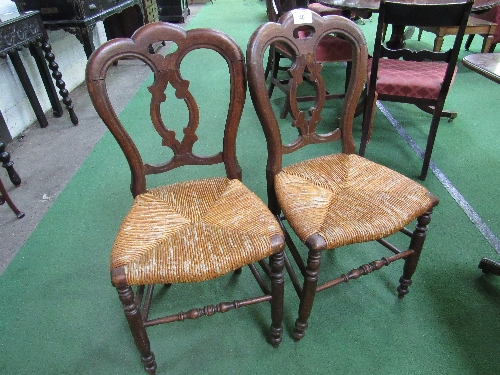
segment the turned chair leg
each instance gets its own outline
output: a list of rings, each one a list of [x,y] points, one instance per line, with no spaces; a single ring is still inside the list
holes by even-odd
[[[423,246],[426,236],[427,226],[431,219],[432,209],[417,218],[417,222],[415,230],[412,235],[409,248],[414,251],[412,255],[408,256],[405,260],[403,271],[403,274],[399,280],[400,284],[397,289],[398,291],[398,298],[402,299],[409,292],[408,288],[412,283],[412,277],[416,269]]]
[[[270,260],[271,274],[271,292],[272,296],[271,305],[271,317],[272,321],[270,329],[271,335],[271,343],[274,348],[278,347],[282,340],[282,336],[283,330],[282,326],[283,314],[284,292],[284,251],[279,252],[279,253],[272,255]]]
[[[318,282],[319,270],[321,259],[321,251],[309,250],[309,253],[304,278],[304,283],[300,300],[298,317],[295,323],[295,327],[293,333],[293,337],[295,341],[298,341],[304,337],[308,325],[307,321],[311,313]]]
[[[157,366],[153,352],[150,349],[150,342],[139,310],[139,306],[134,299],[134,294],[130,286],[116,288],[121,302],[136,345],[141,355],[141,360],[147,373],[154,375],[156,371]]]

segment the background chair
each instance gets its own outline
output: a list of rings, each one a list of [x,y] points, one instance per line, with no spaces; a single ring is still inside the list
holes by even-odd
[[[288,50],[284,44],[276,43],[270,46],[268,62],[265,73],[266,78],[271,74],[268,93],[271,98],[275,86],[286,94],[288,91],[288,77],[284,78],[278,78],[279,71],[287,71],[293,58],[293,54]],[[352,52],[349,44],[342,39],[334,35],[325,35],[325,37],[321,40],[316,52],[316,59],[323,63],[345,63],[346,67],[346,85],[349,78]],[[281,1],[277,0],[267,0],[267,5],[269,21],[277,22],[280,16],[292,9],[296,9],[309,8],[321,15],[341,14],[341,10],[323,6],[318,3],[309,4],[305,2],[298,0]],[[344,98],[345,93],[333,93],[326,91],[327,100]],[[302,94],[297,98],[301,102],[306,102],[314,100],[314,96]],[[281,113],[281,117],[285,118],[289,111],[289,103],[286,101]],[[301,28],[296,31],[301,35],[306,35],[308,32],[307,28]],[[308,81],[308,75],[306,71],[304,78]],[[284,60],[287,62],[283,65],[279,64]]]
[[[360,149],[360,155],[364,155],[367,142],[370,138],[376,109],[376,100],[399,102],[415,104],[420,108],[432,114],[432,118],[421,172],[419,178],[425,181],[439,123],[441,117],[455,117],[457,115],[443,110],[445,100],[457,69],[456,64],[470,11],[473,1],[446,4],[440,3],[436,4],[400,3],[382,0],[380,6],[380,10],[373,57],[369,62],[369,68],[370,74],[367,89],[366,107],[363,120],[363,133]],[[405,48],[394,50],[388,49],[382,44],[384,29],[387,24],[392,24],[423,27],[457,26],[458,30],[452,49],[444,52],[434,52],[426,50],[414,51]]]
[[[491,23],[496,24],[497,26],[492,36],[490,44],[489,49],[485,49],[483,43],[483,52],[493,52],[496,46],[500,41],[500,27],[497,25],[500,24],[500,6],[496,6],[487,10],[488,11],[473,14],[470,18],[474,18],[476,23],[480,20]],[[465,45],[465,49],[469,50],[471,44],[474,37],[474,33],[468,36]]]
[[[470,44],[469,39],[471,42],[474,35],[479,35],[483,37],[483,41],[482,52],[489,52],[490,50],[497,27],[497,23],[493,22],[470,15],[467,24],[464,34],[469,36],[466,43],[466,50]],[[451,35],[456,35],[458,28],[457,26],[442,26],[438,27],[423,27],[419,28],[418,38],[419,42],[423,31],[434,33],[436,35],[433,51],[440,51],[443,43],[444,36]]]
[[[355,146],[352,133],[352,124],[357,104],[365,82],[368,54],[364,36],[355,23],[343,17],[335,16],[322,17],[311,12],[312,23],[304,24],[314,31],[302,37],[296,33],[297,28],[304,25],[294,24],[294,13],[311,11],[295,9],[285,14],[278,23],[267,23],[258,28],[251,37],[247,49],[247,68],[249,87],[253,103],[266,136],[268,155],[266,171],[268,190],[268,206],[284,227],[287,244],[299,274],[287,256],[284,262],[300,301],[298,316],[293,334],[294,340],[300,340],[304,335],[317,292],[360,277],[400,259],[404,259],[403,273],[399,281],[398,295],[401,299],[406,295],[421,252],[432,209],[439,201],[422,186],[408,178],[355,154]],[[325,83],[322,74],[322,66],[315,58],[319,40],[332,32],[349,42],[353,53],[352,67],[339,127],[332,127],[333,120],[325,107]],[[263,71],[266,48],[276,42],[287,44],[295,54],[290,71],[289,94],[292,123],[279,119],[267,92]],[[376,239],[394,254],[363,265],[337,277],[327,274],[328,281],[318,283],[323,251]],[[306,71],[310,72],[310,80],[314,83],[316,99],[309,109],[300,110],[297,101],[293,99]],[[384,238],[399,231],[411,237],[409,248],[401,251]],[[293,243],[289,227],[308,250],[307,260],[302,259],[301,248]],[[340,152],[332,154],[332,141],[340,141]],[[417,218],[416,229],[412,232],[404,227]]]
[[[97,111],[119,144],[129,164],[132,176],[131,192],[135,199],[119,230],[112,249],[110,266],[112,283],[116,288],[146,372],[155,374],[156,366],[146,328],[154,325],[198,318],[265,301],[271,301],[271,344],[276,347],[281,343],[283,306],[283,250],[285,242],[279,225],[262,201],[241,183],[241,171],[235,154],[236,133],[245,100],[246,87],[243,54],[235,42],[223,33],[208,29],[194,29],[187,32],[180,27],[165,23],[152,23],[141,28],[129,39],[115,39],[101,46],[89,59],[86,76],[90,96]],[[149,318],[154,284],[165,285],[208,281],[238,270],[248,264],[264,295],[197,308],[164,317]],[[133,127],[124,125],[117,117],[106,89],[105,77],[110,66],[119,58],[136,58],[147,64],[154,73],[154,81],[148,89],[152,96],[149,109],[151,118]],[[195,78],[203,82],[204,74],[194,73],[196,77],[188,81],[182,75],[183,62],[194,51],[208,53],[218,53],[227,63],[226,67],[217,64],[211,71],[219,68],[229,73],[226,118],[219,124],[200,120],[201,109],[197,102],[222,108],[224,102],[211,91],[211,99],[206,96],[206,85],[193,91]],[[183,181],[191,168],[178,175],[172,173],[174,169],[184,166],[206,166],[220,163],[224,166],[226,177],[213,177],[213,168],[197,168],[197,180]],[[173,184],[146,188],[146,175],[168,172]],[[166,55],[150,54],[148,46],[159,41],[172,41],[178,48]],[[145,161],[165,154],[164,148],[152,153],[153,145],[170,147],[172,154],[165,157],[166,162],[152,164]],[[172,104],[179,103],[180,115],[170,105],[167,116],[162,108],[167,98],[166,91],[170,86],[173,99]],[[270,289],[259,273],[253,262],[259,262],[271,279]],[[200,143],[203,154],[193,152],[193,147],[200,138],[206,138]],[[183,139],[178,140],[174,129],[179,122]],[[213,138],[213,132],[220,133],[219,145]],[[269,264],[263,260],[270,256]],[[133,285],[137,287],[134,297]],[[208,99],[215,103],[207,104]]]

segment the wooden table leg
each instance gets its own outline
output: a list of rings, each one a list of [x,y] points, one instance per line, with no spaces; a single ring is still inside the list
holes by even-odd
[[[35,92],[23,64],[18,52],[14,51],[8,53],[11,60],[18,76],[29,100],[32,107],[39,122],[41,127],[45,127],[48,126],[48,123],[44,113],[41,107]]]
[[[0,180],[0,205],[4,204],[6,202],[19,219],[24,217],[25,213],[20,211],[15,205],[10,198],[3,184],[1,178]]]
[[[402,48],[405,46],[404,36],[404,32],[405,26],[403,25],[392,25],[392,33],[390,39],[386,44],[387,48],[393,49],[397,49]]]
[[[39,71],[48,96],[52,107],[54,117],[61,117],[63,114],[63,110],[60,102],[49,70],[45,61],[44,55],[38,43],[30,43],[29,48],[30,52],[34,59],[37,65]]]
[[[2,165],[7,171],[10,179],[15,186],[19,186],[21,183],[21,179],[15,171],[13,167],[13,163],[10,159],[10,154],[5,151],[5,145],[0,139],[0,162],[2,162]],[[26,215],[18,209],[10,198],[9,194],[5,188],[1,179],[0,180],[0,206],[6,202],[19,219]]]
[[[78,119],[76,115],[72,104],[72,100],[70,99],[68,90],[65,87],[65,83],[62,79],[62,74],[59,70],[58,64],[55,61],[55,56],[52,52],[50,44],[46,41],[42,41],[41,48],[45,54],[45,59],[47,60],[49,69],[52,71],[52,77],[55,79],[56,85],[59,89],[59,92],[66,107],[69,113],[71,120],[74,125],[78,125]]]
[[[20,186],[21,184],[21,179],[15,170],[13,166],[14,164],[10,159],[10,154],[6,151],[6,147],[2,140],[0,140],[0,162],[2,163],[2,167],[6,169],[10,179],[12,183],[16,186]]]

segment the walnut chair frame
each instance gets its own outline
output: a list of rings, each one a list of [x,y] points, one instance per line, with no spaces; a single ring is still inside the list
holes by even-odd
[[[457,1],[452,0],[448,3],[437,2],[433,0],[427,0],[416,3],[409,3],[385,0],[381,0],[379,11],[379,17],[369,81],[367,86],[366,105],[363,120],[363,132],[359,154],[363,156],[372,132],[377,100],[415,104],[419,108],[432,115],[431,123],[419,178],[425,180],[429,166],[432,152],[438,128],[441,117],[455,118],[457,113],[444,110],[445,101],[455,75],[457,61],[473,0]],[[383,44],[384,29],[389,24],[423,27],[457,26],[458,28],[452,48],[446,51],[435,52],[430,50],[390,49]],[[382,70],[380,66],[385,66],[391,61],[394,72]],[[411,79],[417,71],[425,72],[425,78]],[[427,77],[434,77],[435,82],[429,83]],[[440,73],[436,74],[433,69],[439,68]],[[430,69],[430,62],[434,68]],[[408,78],[403,81],[404,76]]]
[[[267,23],[259,27],[252,36],[247,47],[247,70],[250,93],[267,141],[268,155],[266,171],[268,191],[268,205],[282,225],[290,252],[301,273],[297,275],[289,257],[285,256],[285,264],[300,301],[293,337],[297,342],[304,336],[317,292],[368,274],[400,259],[404,260],[403,273],[397,288],[399,299],[407,294],[420,256],[432,210],[439,200],[419,184],[400,174],[357,155],[352,133],[352,123],[365,81],[368,55],[365,38],[357,25],[344,17],[311,15],[312,22],[307,24],[314,30],[308,37],[300,39],[295,36],[295,28],[304,26],[298,20],[297,13],[309,10],[294,10],[282,16],[279,23]],[[331,33],[339,35],[351,44],[353,52],[352,70],[343,106],[339,127],[325,134],[317,131],[325,101],[324,83],[321,73],[322,65],[315,60],[315,49],[321,37]],[[279,120],[278,109],[274,108],[267,94],[263,60],[270,43],[284,43],[295,57],[290,72],[290,96],[292,124],[298,131],[298,138],[287,144],[283,143],[284,120]],[[319,277],[322,252],[351,244],[376,240],[391,251],[392,255],[363,265],[319,285]],[[335,141],[341,141],[342,152],[304,160],[284,166],[284,158],[306,146],[313,147]],[[304,70],[309,71],[315,86],[316,100],[306,112],[299,109],[296,99],[297,86],[302,83]],[[409,248],[403,251],[387,241],[386,237],[399,231],[411,238]],[[303,259],[289,232],[289,226],[308,249],[307,260]],[[405,227],[416,219],[417,223],[413,232]]]
[[[123,221],[112,249],[110,266],[112,283],[116,288],[146,372],[154,374],[157,366],[146,329],[151,326],[221,313],[244,306],[267,301],[271,303],[271,344],[277,348],[282,337],[284,256],[285,239],[279,225],[264,203],[241,183],[241,171],[236,156],[236,135],[245,100],[246,83],[243,53],[236,43],[225,34],[211,29],[195,29],[187,31],[176,25],[158,22],[146,25],[137,30],[132,37],[111,40],[95,51],[87,64],[86,79],[90,96],[97,111],[119,144],[128,162],[132,177],[131,190],[134,200],[132,207]],[[131,134],[119,120],[108,95],[105,79],[109,69],[118,59],[131,58],[140,60],[149,66],[154,74],[154,83],[148,88],[152,96],[150,108],[151,121],[145,121],[142,127],[151,123],[161,139],[161,145],[172,149],[174,157],[161,164],[149,164],[145,162]],[[201,136],[198,131],[200,112],[194,93],[189,88],[190,81],[183,78],[180,67],[185,56],[195,49],[206,49],[215,51],[226,60],[229,74],[227,117],[218,124],[207,122],[203,126],[224,128],[221,151],[211,156],[203,156],[193,153],[193,145]],[[158,318],[148,317],[154,285],[169,285],[179,283],[208,281],[232,272],[239,273],[248,264],[263,294],[253,297],[210,305]],[[202,165],[224,164],[226,176],[188,181],[152,188],[146,188],[146,175],[163,173],[187,165]],[[165,126],[171,118],[162,117],[161,104],[167,100],[165,90],[169,84],[174,88],[177,101],[190,112],[182,140],[177,140],[175,132]],[[166,55],[151,53],[149,46],[160,41],[173,42],[177,48]],[[254,263],[259,263],[268,277],[263,278]],[[225,105],[219,100],[217,106]]]

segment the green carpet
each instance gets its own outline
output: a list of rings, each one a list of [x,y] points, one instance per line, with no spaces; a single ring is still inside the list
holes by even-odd
[[[298,300],[290,283],[286,284],[284,341],[277,350],[266,342],[270,306],[260,304],[208,318],[156,327],[149,330],[152,347],[158,362],[158,374],[393,374],[498,374],[500,278],[481,274],[476,265],[483,255],[495,258],[495,252],[435,177],[430,173],[424,184],[441,199],[432,220],[426,245],[409,294],[404,300],[397,300],[396,289],[402,266],[396,264],[374,274],[318,294],[306,338],[295,344],[289,335],[296,317]],[[109,252],[118,227],[132,200],[128,187],[130,178],[126,161],[109,132],[102,139],[56,201],[27,242],[0,278],[0,374],[144,374],[117,296],[108,276]],[[445,107],[459,111],[459,116],[451,123],[441,122],[433,159],[494,232],[500,237],[500,223],[496,212],[500,190],[497,169],[500,162],[498,142],[500,135],[495,114],[500,95],[498,86],[459,65],[459,71]],[[245,51],[249,36],[258,25],[266,20],[265,2],[257,0],[217,0],[204,6],[188,27],[213,27],[229,33]],[[154,312],[167,307],[182,310],[259,293],[249,271],[245,269],[239,277],[229,276],[201,285],[173,286]],[[245,184],[265,199],[265,140],[248,96],[239,131],[238,151]],[[365,156],[413,177],[419,173],[421,162],[379,111],[376,116],[373,138]],[[199,102],[209,123],[217,123],[223,116],[212,103],[222,94],[216,56],[199,54],[197,59],[186,61],[186,75],[204,73],[204,80],[197,90],[212,88],[205,101]],[[365,244],[324,255],[322,275],[335,268],[337,274],[384,255],[377,245]],[[431,117],[410,105],[387,103],[386,107],[423,148]],[[119,117],[143,138],[143,147],[150,136],[138,124],[148,118],[145,84]],[[374,40],[375,20],[361,26],[370,46]],[[199,177],[195,169],[173,173],[172,180]],[[432,45],[432,34],[424,34],[421,43]],[[479,52],[481,40],[477,37],[470,49]],[[357,118],[355,128],[359,130],[360,122]],[[157,155],[148,149],[151,159]]]

